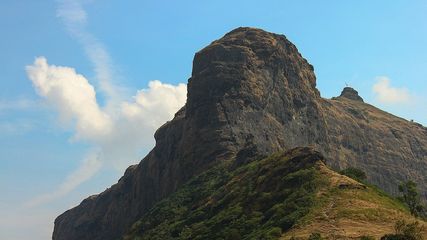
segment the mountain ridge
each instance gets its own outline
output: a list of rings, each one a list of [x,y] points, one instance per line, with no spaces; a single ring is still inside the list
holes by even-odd
[[[417,221],[401,203],[371,186],[359,182],[331,170],[324,163],[325,158],[312,148],[300,147],[284,152],[280,152],[263,159],[258,159],[237,168],[230,167],[230,162],[222,163],[193,178],[176,192],[158,203],[146,214],[134,224],[124,239],[129,240],[204,239],[287,239],[291,238],[306,239],[313,233],[319,233],[327,239],[359,239],[363,236],[370,236],[378,239],[386,234],[392,233],[395,223],[404,218],[407,222]],[[423,226],[427,226],[425,222],[418,220]]]
[[[409,177],[420,184],[424,198],[427,191],[427,177],[421,173],[427,172],[427,129],[384,112],[360,101],[345,97],[324,100],[317,89],[314,68],[301,56],[296,47],[283,36],[252,28],[238,28],[196,53],[193,64],[193,72],[188,84],[187,104],[172,119],[155,132],[156,145],[138,165],[128,168],[119,182],[103,193],[85,200],[78,206],[64,213],[55,220],[53,240],[72,239],[116,239],[123,235],[132,224],[160,200],[170,195],[191,178],[228,159],[234,159],[237,166],[268,156],[275,152],[302,146],[312,146],[327,157],[328,165],[337,169],[353,166],[363,169],[368,174],[368,179],[390,193],[396,193],[398,182]]]

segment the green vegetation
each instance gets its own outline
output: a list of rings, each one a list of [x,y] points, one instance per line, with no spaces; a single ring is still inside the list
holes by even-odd
[[[396,223],[395,228],[395,233],[393,234],[388,234],[382,237],[381,240],[422,240],[423,238],[423,233],[424,229],[423,228],[418,222],[407,223],[403,220],[401,220]]]
[[[339,222],[340,218],[349,221],[372,223],[383,223],[399,213],[410,215],[405,205],[373,186],[353,182],[320,165],[321,157],[314,152],[303,148],[298,148],[285,153],[276,154],[264,159],[255,161],[237,168],[230,161],[222,163],[193,178],[176,192],[156,205],[137,222],[133,226],[125,237],[124,240],[182,240],[188,239],[225,240],[274,240],[287,235],[292,239],[328,239],[316,232],[309,235],[309,231],[298,237],[291,236],[299,233],[294,230],[312,226],[311,230],[322,229],[316,227],[328,222],[332,218]],[[396,227],[396,234],[384,236],[386,240],[400,238],[392,238],[408,232],[401,227]],[[345,172],[354,178],[363,179],[363,174],[353,168]],[[360,240],[373,240],[371,236],[363,236]],[[405,229],[413,229],[407,224]],[[295,225],[293,232],[288,231]]]
[[[320,233],[313,233],[309,236],[308,240],[323,240],[323,239]]]
[[[424,206],[421,204],[421,200],[419,192],[417,188],[417,184],[415,182],[411,181],[406,181],[408,182],[404,182],[399,185],[399,191],[400,191],[402,195],[400,198],[408,207],[410,211],[413,216],[418,217],[422,215],[424,210]]]
[[[147,214],[135,224],[130,232],[125,238],[130,240],[159,239],[208,239],[261,239],[266,240],[279,238],[283,232],[288,230],[309,213],[311,208],[316,205],[315,195],[318,190],[327,184],[327,180],[322,178],[315,168],[319,159],[316,155],[306,154],[300,149],[284,154],[277,154],[265,159],[253,162],[236,169],[232,169],[225,163],[208,171],[193,179],[170,197],[160,202]]]
[[[405,216],[410,218],[410,213],[406,206],[401,202],[385,193],[377,187],[364,183],[355,183],[345,178],[340,179],[339,175],[331,171],[321,173],[330,179],[331,184],[327,189],[323,189],[316,199],[317,203],[306,216],[301,219],[296,227],[290,232],[285,234],[283,239],[300,240],[307,240],[311,232],[316,231],[320,231],[325,239],[338,239],[334,232],[329,231],[328,227],[332,226],[345,232],[353,230],[353,221],[356,225],[366,224],[366,236],[359,236],[359,239],[367,240],[378,239],[384,232],[376,233],[376,230],[383,229],[386,223],[389,227],[394,225],[395,219],[399,219]],[[336,224],[330,223],[333,218]]]
[[[345,169],[340,171],[339,173],[343,175],[347,176],[355,180],[360,182],[364,182],[365,181],[367,177],[365,172],[357,168],[351,167]]]

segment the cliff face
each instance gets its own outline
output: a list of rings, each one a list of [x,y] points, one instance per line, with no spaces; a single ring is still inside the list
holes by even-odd
[[[283,36],[251,28],[238,28],[203,49],[195,55],[192,74],[188,84],[187,104],[176,114],[174,119],[161,127],[155,134],[156,146],[137,166],[130,167],[116,185],[102,193],[84,200],[80,205],[64,213],[56,219],[53,239],[116,239],[121,237],[131,224],[149,210],[155,203],[169,195],[189,179],[222,161],[231,160],[237,165],[283,150],[299,146],[312,146],[324,154],[329,161],[329,165],[338,168],[353,166],[365,169],[370,180],[390,192],[395,192],[398,180],[408,177],[427,187],[427,133],[426,128],[393,116],[364,103],[354,90],[348,89],[339,97],[332,100],[322,99],[317,89],[313,68],[300,54],[294,45]]]
[[[388,193],[397,194],[397,187],[400,182],[411,179],[417,182],[422,191],[423,198],[427,199],[427,150],[427,129],[420,124],[414,123],[392,115],[363,102],[342,95],[334,100],[322,100],[322,107],[327,125],[329,143],[332,151],[326,153],[330,160],[327,164],[338,169],[353,166],[364,170],[367,174],[369,181],[379,186]]]

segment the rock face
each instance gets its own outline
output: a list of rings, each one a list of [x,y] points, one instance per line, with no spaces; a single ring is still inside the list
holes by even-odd
[[[356,101],[364,102],[362,98],[361,98],[356,90],[350,87],[345,87],[342,92],[340,96],[338,97],[341,98],[345,98]],[[335,98],[334,98],[335,100],[339,98]]]
[[[171,121],[162,126],[155,134],[156,146],[138,165],[129,167],[118,183],[99,195],[90,197],[74,208],[55,219],[54,240],[78,239],[105,240],[120,238],[133,222],[149,210],[155,203],[169,195],[190,178],[206,170],[220,161],[234,161],[237,165],[275,152],[300,146],[312,146],[326,156],[329,165],[335,168],[356,167],[366,170],[369,180],[391,193],[395,193],[398,181],[410,178],[422,186],[424,197],[427,191],[427,129],[421,126],[389,114],[364,103],[355,90],[346,88],[340,97],[330,100],[321,98],[316,86],[316,80],[313,68],[300,54],[294,45],[283,36],[251,28],[237,28],[195,54],[192,76],[189,80],[187,102]]]

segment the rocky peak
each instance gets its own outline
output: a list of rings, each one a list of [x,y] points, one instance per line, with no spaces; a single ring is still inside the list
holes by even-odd
[[[301,55],[295,46],[282,35],[273,34],[260,29],[243,27],[235,29],[198,52],[194,57],[192,74],[188,84],[188,95],[186,107],[186,118],[193,123],[198,132],[209,133],[205,138],[197,140],[199,146],[209,141],[209,145],[214,144],[215,154],[205,154],[207,149],[203,148],[204,153],[197,154],[195,161],[202,158],[209,162],[237,155],[237,159],[264,156],[284,148],[293,147],[303,143],[307,143],[308,139],[318,139],[320,135],[307,128],[290,133],[287,140],[281,135],[276,135],[277,127],[281,124],[290,125],[307,125],[307,116],[316,116],[320,112],[315,100],[320,98],[320,94],[316,87],[316,79],[313,68]],[[280,124],[262,129],[256,127],[260,124],[269,124],[273,119]],[[295,137],[295,142],[291,141],[289,136],[297,135],[302,137]],[[194,134],[199,138],[201,134]]]
[[[359,96],[358,91],[350,87],[345,87],[342,92],[340,96],[338,97],[343,98],[345,98],[356,101],[363,102],[364,102],[363,98]]]
[[[281,95],[295,96],[303,98],[319,98],[320,94],[316,88],[316,80],[312,66],[301,56],[296,47],[283,36],[267,32],[260,29],[242,27],[229,32],[222,38],[213,42],[208,46],[197,53],[194,58],[192,76],[189,81],[188,90],[188,111],[192,112],[200,106],[205,106],[222,98],[229,98],[238,99],[253,98],[251,103],[260,108],[265,105],[272,91],[281,91]]]
[[[106,240],[119,239],[135,221],[145,214],[158,202],[174,192],[192,177],[198,175],[223,161],[231,161],[238,165],[284,150],[300,146],[312,146],[329,159],[328,165],[338,168],[353,166],[365,170],[370,181],[391,193],[396,192],[399,180],[407,179],[407,174],[422,187],[423,194],[427,194],[427,180],[424,175],[427,170],[427,136],[422,128],[365,104],[358,104],[354,101],[335,101],[321,98],[316,86],[316,78],[312,66],[301,56],[296,47],[283,36],[252,28],[237,28],[195,54],[192,74],[188,84],[187,104],[176,114],[174,119],[163,125],[155,134],[156,146],[137,166],[129,168],[117,184],[95,197],[88,198],[78,206],[64,213],[56,219],[53,240]],[[355,90],[345,88],[341,97],[363,102]]]

